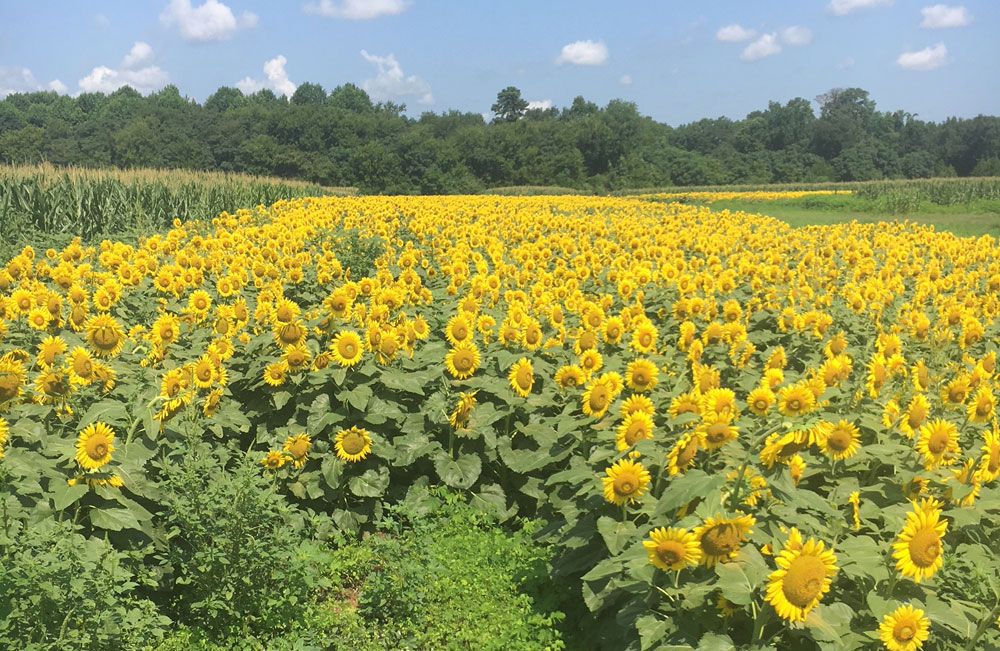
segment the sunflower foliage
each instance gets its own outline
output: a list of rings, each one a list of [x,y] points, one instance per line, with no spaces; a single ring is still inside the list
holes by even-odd
[[[962,239],[911,223],[841,225],[796,229],[766,217],[647,199],[583,197],[366,197],[293,200],[184,223],[137,241],[22,249],[0,268],[0,464],[7,476],[2,516],[23,521],[72,521],[76,534],[137,556],[155,583],[148,596],[173,617],[195,621],[217,635],[286,628],[306,595],[324,590],[303,559],[336,538],[374,533],[396,505],[431,486],[447,486],[502,523],[519,517],[546,521],[536,538],[553,549],[549,578],[576,598],[559,609],[594,648],[952,649],[1000,644],[997,532],[1000,431],[996,411],[1000,263],[995,238]]]

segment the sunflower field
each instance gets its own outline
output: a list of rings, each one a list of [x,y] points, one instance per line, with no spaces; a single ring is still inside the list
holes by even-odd
[[[225,616],[266,629],[282,626],[278,603],[302,604],[308,595],[284,591],[260,605],[240,601],[299,570],[312,542],[368,533],[396,505],[444,485],[504,522],[526,517],[544,522],[535,537],[553,549],[549,575],[579,607],[567,620],[594,649],[982,649],[1000,645],[1000,489],[1000,427],[997,420],[1000,248],[993,238],[966,239],[907,223],[793,228],[767,217],[634,198],[469,196],[298,199],[183,224],[132,245],[110,241],[43,251],[27,246],[0,269],[0,638],[91,648],[154,639],[181,616],[208,623]],[[30,586],[5,568],[21,562],[40,540],[55,540],[32,574],[76,552],[87,569],[61,592],[18,599]],[[209,541],[232,541],[238,529],[254,546],[234,545],[223,559]],[[213,475],[235,466],[232,483],[206,488]]]

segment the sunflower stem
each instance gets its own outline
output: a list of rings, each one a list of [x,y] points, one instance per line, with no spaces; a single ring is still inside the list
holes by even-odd
[[[986,617],[980,621],[975,632],[964,647],[965,651],[971,651],[976,648],[976,644],[991,622],[996,622],[998,617],[1000,614],[1000,602],[998,602]]]
[[[780,424],[766,431],[755,439],[748,448],[737,476],[735,486],[729,502],[729,509],[735,509],[739,504],[739,498],[743,483],[746,471],[750,462],[751,454],[769,436],[780,429]]]

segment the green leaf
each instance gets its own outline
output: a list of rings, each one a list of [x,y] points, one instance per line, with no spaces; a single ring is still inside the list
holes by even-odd
[[[465,489],[470,488],[482,472],[482,462],[477,454],[461,454],[457,460],[452,459],[450,455],[442,451],[434,460],[435,469],[440,479],[447,485],[454,488]]]
[[[116,400],[107,399],[92,405],[83,416],[77,428],[81,430],[89,425],[99,421],[120,428],[129,423],[129,415],[124,404]]]
[[[607,516],[601,516],[597,522],[597,528],[603,539],[609,551],[613,555],[617,555],[626,547],[635,534],[636,530],[635,524],[629,520],[621,521],[613,519]]]
[[[653,615],[642,615],[636,621],[636,628],[641,640],[641,647],[643,650],[656,648],[657,643],[666,635],[668,627],[668,622],[660,618]]]
[[[406,373],[396,369],[389,368],[384,370],[379,376],[379,381],[386,387],[395,390],[407,392],[422,396],[425,394],[425,387],[426,379],[416,374]]]
[[[401,467],[409,466],[418,459],[424,457],[442,448],[437,441],[429,440],[425,432],[422,430],[396,437],[392,442],[392,446],[395,450],[396,456],[393,466]]]
[[[280,409],[286,405],[293,395],[287,391],[277,391],[272,395],[273,402],[275,409]]]
[[[359,411],[365,411],[369,400],[373,394],[371,388],[367,385],[359,385],[350,390],[339,392],[338,397],[340,400],[348,403],[355,409]]]
[[[379,497],[384,493],[389,484],[389,473],[384,469],[377,470],[371,469],[365,471],[362,475],[353,477],[349,480],[348,485],[353,494],[360,497]]]
[[[683,474],[676,477],[668,483],[654,510],[653,517],[661,516],[679,508],[698,497],[704,498],[724,484],[724,476],[719,474],[709,475],[699,469],[692,469]]]
[[[731,638],[727,635],[715,633],[709,633],[702,637],[698,644],[697,651],[735,651],[736,647]]]
[[[50,496],[53,501],[53,506],[54,510],[60,511],[65,509],[77,501],[89,491],[87,483],[83,483],[71,486],[64,481],[58,481],[56,488],[51,492]]]
[[[885,554],[876,541],[867,536],[858,535],[848,537],[840,541],[837,546],[837,555],[841,569],[846,576],[857,579],[864,578],[872,578],[877,584],[889,579],[889,571],[886,565]]]
[[[129,529],[142,530],[140,523],[134,514],[128,509],[121,508],[113,509],[102,509],[96,508],[90,511],[90,519],[92,526],[111,531],[120,531],[124,529]]]
[[[341,482],[345,466],[345,462],[335,456],[335,454],[330,453],[324,459],[321,465],[321,472],[327,484],[331,489],[337,490],[341,487]]]

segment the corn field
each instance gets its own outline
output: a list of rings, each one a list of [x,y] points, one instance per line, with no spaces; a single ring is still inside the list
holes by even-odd
[[[353,194],[351,188],[326,188],[295,181],[229,174],[179,171],[143,170],[97,170],[82,168],[57,168],[49,165],[0,167],[0,233],[11,236],[28,231],[79,236],[87,242],[107,235],[148,234],[170,226],[176,220],[210,219],[225,210],[271,204],[278,201],[311,196]]]

